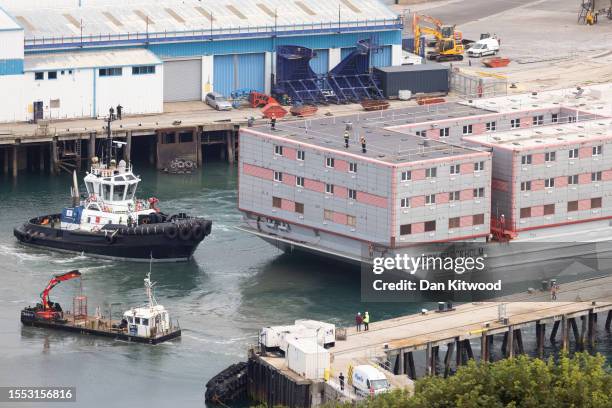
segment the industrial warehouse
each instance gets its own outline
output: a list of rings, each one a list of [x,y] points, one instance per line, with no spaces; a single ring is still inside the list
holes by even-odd
[[[18,1],[4,1],[0,16],[0,85],[15,97],[0,102],[0,122],[99,116],[105,114],[111,106],[123,105],[127,114],[158,113],[163,111],[163,102],[204,100],[207,93],[214,91],[226,96],[239,91],[270,93],[274,84],[277,47],[286,45],[307,48],[316,52],[309,64],[316,74],[326,74],[356,48],[359,41],[366,40],[377,46],[370,58],[371,67],[399,65],[401,56],[401,23],[396,14],[376,0],[344,0],[332,5],[325,1],[197,1],[129,1],[126,7],[116,7],[112,2],[101,0],[81,1],[48,1],[44,6]]]

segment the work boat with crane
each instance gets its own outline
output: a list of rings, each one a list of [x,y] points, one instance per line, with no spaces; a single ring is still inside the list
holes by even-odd
[[[147,303],[124,311],[120,320],[113,319],[112,304],[109,304],[108,315],[102,313],[101,307],[97,307],[94,316],[88,313],[87,296],[84,296],[81,289],[73,299],[73,309],[64,311],[58,302],[52,302],[49,296],[52,289],[62,282],[81,278],[81,274],[77,269],[63,274],[53,276],[41,294],[41,302],[31,307],[27,307],[22,310],[20,319],[23,325],[104,337],[133,342],[156,344],[181,336],[181,330],[177,323],[173,323],[165,307],[157,303],[153,293],[155,283],[150,280],[150,271],[144,280]]]
[[[79,191],[76,172],[73,173],[72,206],[64,208],[61,213],[48,214],[36,217],[14,229],[14,235],[23,244],[56,250],[82,253],[90,256],[135,261],[185,261],[190,259],[199,243],[211,232],[212,222],[203,218],[190,216],[183,213],[168,215],[159,210],[157,206],[158,201],[154,196],[146,200],[137,199],[136,192],[141,179],[134,173],[131,165],[122,160],[117,163],[113,157],[111,145],[120,146],[120,142],[113,142],[109,136],[106,142],[108,147],[105,161],[93,156],[91,168],[84,178],[84,182],[86,190],[85,199],[81,199]]]

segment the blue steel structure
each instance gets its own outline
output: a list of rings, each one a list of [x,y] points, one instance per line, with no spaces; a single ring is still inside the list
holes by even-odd
[[[272,93],[282,101],[286,94],[293,103],[310,104],[344,103],[357,102],[366,99],[383,99],[383,94],[369,68],[374,67],[372,57],[378,53],[384,56],[383,48],[376,45],[370,40],[362,40],[357,45],[339,64],[328,73],[324,74],[319,74],[313,70],[311,63],[317,52],[305,47],[293,46],[278,46],[277,51],[277,81]]]

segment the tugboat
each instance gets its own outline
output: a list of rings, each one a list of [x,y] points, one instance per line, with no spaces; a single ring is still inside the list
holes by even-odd
[[[33,307],[26,307],[21,312],[21,321],[23,325],[112,338],[119,340],[152,344],[160,343],[181,336],[181,330],[179,326],[172,323],[168,313],[164,306],[157,304],[153,292],[153,284],[150,278],[150,270],[144,281],[145,289],[148,301],[146,305],[132,308],[124,312],[122,321],[112,320],[112,316],[107,318],[100,315],[98,307],[96,314],[92,316],[88,314],[87,305],[87,297],[80,294],[73,298],[73,310],[64,312],[58,302],[50,302],[49,295],[50,291],[61,282],[82,277],[78,269],[63,274],[54,276],[41,294],[41,302]]]
[[[78,187],[76,172],[73,173],[72,207],[66,207],[59,213],[39,216],[14,229],[14,235],[23,244],[55,250],[80,253],[96,257],[147,262],[152,261],[186,261],[190,259],[199,243],[210,234],[212,222],[203,218],[188,216],[183,212],[172,216],[165,214],[157,208],[158,198],[152,197],[145,201],[136,198],[137,187],[141,179],[134,173],[131,165],[122,160],[118,163],[113,157],[113,144],[120,146],[121,142],[112,142],[109,118],[107,129],[105,161],[93,156],[91,168],[84,178],[85,186],[87,191],[85,199],[81,199]]]

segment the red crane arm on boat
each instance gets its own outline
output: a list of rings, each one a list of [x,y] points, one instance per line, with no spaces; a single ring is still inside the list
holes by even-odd
[[[65,281],[81,277],[81,273],[77,270],[73,270],[64,274],[56,275],[51,279],[44,290],[40,295],[42,300],[43,308],[45,310],[49,309],[48,300],[49,292],[58,284],[63,281]]]

